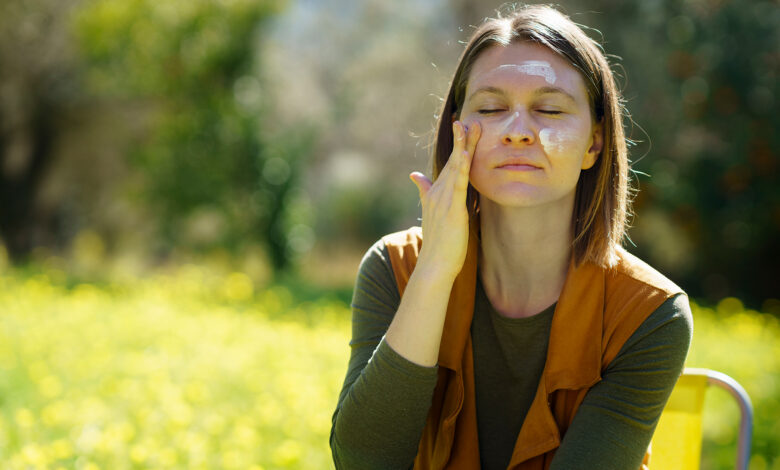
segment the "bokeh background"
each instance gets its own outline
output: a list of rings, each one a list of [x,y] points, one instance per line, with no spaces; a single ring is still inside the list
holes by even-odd
[[[483,17],[495,15],[499,3],[461,0],[364,0],[4,0],[0,5],[0,456],[4,468],[329,468],[329,424],[348,358],[350,288],[363,253],[381,235],[417,224],[421,209],[408,172],[427,169],[431,128],[464,41]],[[780,469],[780,278],[778,161],[780,8],[771,0],[585,0],[560,2],[560,8],[606,45],[626,99],[636,195],[628,248],[684,287],[693,301],[696,329],[688,365],[718,369],[738,379],[752,396],[757,416],[751,469]],[[716,390],[709,393],[702,469],[731,468],[738,409]]]

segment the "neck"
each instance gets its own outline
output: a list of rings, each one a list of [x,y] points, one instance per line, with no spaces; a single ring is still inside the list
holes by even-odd
[[[529,207],[504,207],[483,199],[480,205],[480,219],[481,241],[479,266],[483,287],[492,305],[502,314],[509,317],[526,317],[539,313],[557,301],[563,286],[570,262],[572,241],[571,216],[573,208],[573,197],[564,201],[558,201],[555,208],[548,205]]]

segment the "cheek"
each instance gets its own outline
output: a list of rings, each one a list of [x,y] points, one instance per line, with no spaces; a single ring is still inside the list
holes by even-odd
[[[471,167],[471,174],[482,173],[486,172],[491,162],[496,156],[497,147],[500,146],[495,133],[492,129],[490,125],[486,125],[482,122],[482,130],[480,138],[476,144]]]
[[[473,157],[469,173],[469,179],[472,184],[479,191],[484,188],[486,181],[489,181],[491,177],[491,157],[492,153],[487,141],[483,141],[484,133],[482,137],[477,143]]]
[[[467,129],[470,129],[475,123],[479,123],[481,128],[480,138],[477,142],[475,149],[474,161],[480,153],[480,151],[486,148],[485,143],[489,138],[488,135],[490,132],[490,124],[486,124],[483,120],[471,115],[464,118],[461,122],[465,125]]]
[[[470,179],[476,178],[479,179],[481,175],[485,173],[486,169],[486,156],[487,152],[481,150],[478,142],[472,161],[469,174],[470,174]]]
[[[501,136],[500,127],[495,120],[487,119],[478,121],[481,128],[480,138],[477,142],[475,150],[475,157],[482,153],[488,152],[499,144]]]
[[[546,154],[556,156],[562,156],[582,154],[585,144],[584,140],[586,140],[580,133],[572,130],[560,130],[549,128],[544,128],[539,131],[539,141]]]

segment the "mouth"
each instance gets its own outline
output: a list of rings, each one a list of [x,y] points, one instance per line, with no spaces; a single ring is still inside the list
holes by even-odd
[[[498,165],[496,168],[509,171],[533,171],[542,169],[539,165],[527,159],[510,159]]]

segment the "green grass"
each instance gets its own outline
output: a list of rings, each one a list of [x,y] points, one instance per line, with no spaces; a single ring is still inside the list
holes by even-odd
[[[332,467],[328,445],[330,421],[348,359],[349,313],[344,292],[329,293],[289,282],[256,292],[249,278],[239,272],[221,278],[191,264],[169,274],[118,283],[75,284],[61,272],[9,271],[0,274],[0,456],[3,468],[14,469],[168,469],[316,469]],[[696,325],[689,365],[721,370],[739,380],[753,397],[757,419],[752,470],[780,469],[776,449],[780,448],[780,345],[780,326],[774,317],[744,310],[736,299],[727,299],[715,310],[694,307]],[[737,409],[715,390],[708,394],[704,469],[732,468]]]

